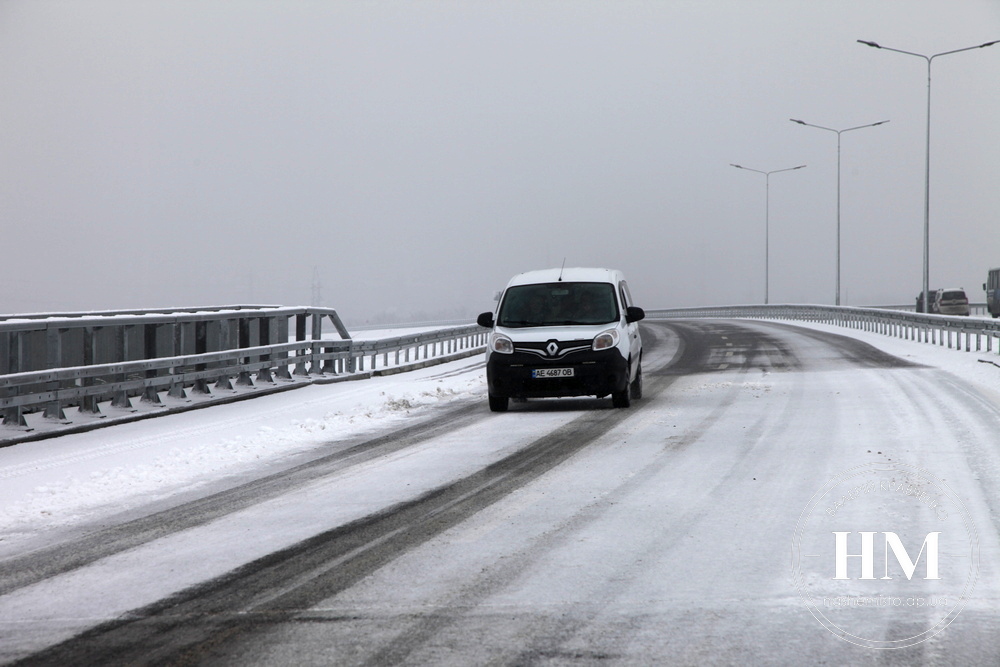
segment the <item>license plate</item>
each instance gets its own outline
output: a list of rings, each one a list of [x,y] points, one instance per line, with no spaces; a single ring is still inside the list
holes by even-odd
[[[574,368],[544,368],[542,369],[535,369],[531,370],[532,378],[551,378],[574,377]]]

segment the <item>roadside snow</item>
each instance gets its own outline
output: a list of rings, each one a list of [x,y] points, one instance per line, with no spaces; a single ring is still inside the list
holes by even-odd
[[[40,441],[0,448],[0,543],[114,512],[210,483],[223,476],[238,474],[285,457],[411,418],[442,402],[480,396],[486,390],[479,356],[404,374],[328,385],[315,385],[252,400]]]

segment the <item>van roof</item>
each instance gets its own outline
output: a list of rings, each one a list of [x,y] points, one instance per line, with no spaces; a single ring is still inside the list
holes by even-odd
[[[508,287],[520,285],[558,282],[561,276],[562,282],[602,282],[617,284],[623,277],[621,271],[603,268],[567,267],[563,269],[557,268],[530,271],[515,275],[508,283]]]

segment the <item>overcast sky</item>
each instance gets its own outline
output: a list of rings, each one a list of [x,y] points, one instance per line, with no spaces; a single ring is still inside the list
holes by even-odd
[[[770,303],[834,303],[838,135],[789,122],[790,117],[837,130],[889,119],[889,124],[842,133],[842,291],[844,304],[911,303],[922,286],[927,67],[924,59],[858,45],[858,38],[926,56],[1000,39],[1000,3],[996,0],[770,0],[353,2],[0,0],[0,206],[3,246],[1,313],[259,303],[333,306],[349,321],[427,319],[473,314],[492,307],[492,295],[516,272],[562,264],[623,268],[638,302],[646,308],[763,302],[765,265],[765,176],[729,166],[734,162],[763,172],[807,164],[807,168],[770,176]],[[979,302],[987,269],[1000,263],[1000,44],[933,60],[931,130],[931,287],[962,286]]]

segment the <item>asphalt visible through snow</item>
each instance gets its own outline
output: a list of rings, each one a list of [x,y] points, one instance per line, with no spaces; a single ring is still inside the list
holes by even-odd
[[[205,497],[189,498],[0,562],[0,619],[19,619],[21,626],[0,642],[0,660],[26,665],[159,664],[374,665],[397,664],[997,664],[1000,612],[996,611],[1000,460],[992,434],[1000,423],[1000,408],[950,374],[903,361],[854,339],[775,323],[717,320],[644,322],[644,396],[629,409],[612,409],[609,399],[544,400],[513,404],[509,413],[492,414],[483,402],[455,401],[400,429],[361,438]],[[899,534],[912,558],[928,534],[939,533],[938,576],[890,577],[882,541],[871,553],[885,579],[863,579],[860,533]],[[361,493],[385,494],[385,506],[341,521],[331,515]],[[128,581],[160,579],[167,594],[129,608]],[[834,530],[850,534],[849,580],[834,580]],[[388,490],[433,473],[440,481],[409,495]],[[455,471],[425,462],[420,456],[444,449]],[[290,537],[271,548],[242,547],[286,530]],[[926,542],[914,570],[930,576],[928,553],[938,545]],[[55,595],[66,595],[65,613],[52,613]],[[235,563],[218,573],[204,562]],[[315,526],[296,534],[288,524]]]

